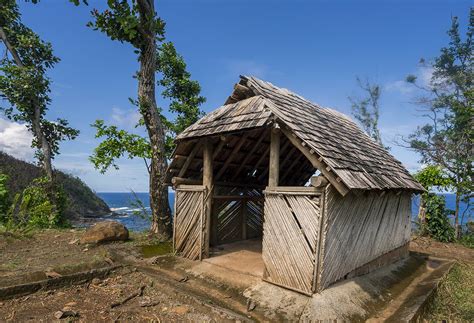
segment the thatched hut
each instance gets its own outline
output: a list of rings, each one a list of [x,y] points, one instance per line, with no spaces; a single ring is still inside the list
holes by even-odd
[[[411,196],[423,189],[397,160],[369,137],[348,117],[334,110],[321,107],[291,92],[255,78],[243,76],[223,106],[210,113],[180,134],[176,140],[177,145],[167,172],[167,182],[176,189],[174,228],[174,246],[176,251],[184,257],[197,260],[212,256],[209,248],[234,241],[261,237],[264,268],[263,280],[307,294],[320,291],[336,281],[366,272],[406,255],[410,234]]]

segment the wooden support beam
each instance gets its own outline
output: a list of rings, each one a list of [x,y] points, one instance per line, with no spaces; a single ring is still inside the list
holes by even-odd
[[[258,181],[261,181],[265,176],[269,170],[269,166],[267,166],[259,177],[258,176]],[[286,141],[282,148],[280,150],[280,155],[282,155],[287,147],[290,145],[290,141]],[[279,167],[281,168],[281,164]]]
[[[226,160],[224,164],[220,169],[216,176],[216,180],[217,180],[222,176],[229,165],[235,157],[237,153],[246,141],[248,134],[249,133],[245,133],[236,144],[233,149],[231,153]]]
[[[327,179],[324,176],[320,175],[319,176],[315,176],[311,177],[310,183],[311,181],[311,186],[316,187],[324,187],[329,183]]]
[[[213,184],[213,147],[211,142],[207,139],[204,140],[203,155],[203,184],[206,188],[206,192],[207,198],[205,201],[205,208],[206,220],[205,229],[204,250],[203,254],[205,258],[209,257],[209,251],[211,231],[212,206]]]
[[[227,141],[227,138],[224,136],[220,136],[220,140],[218,145],[216,149],[214,150],[213,155],[213,159],[215,159],[218,155],[222,149],[225,145]]]
[[[235,173],[231,180],[233,180],[232,181],[236,179],[242,170],[245,166],[245,165],[249,160],[255,152],[259,147],[265,136],[264,137],[265,130],[260,133],[259,138],[252,148],[245,157],[241,164]]]
[[[279,180],[279,169],[280,147],[280,130],[274,127],[271,131],[270,155],[269,166],[269,174],[268,187],[274,187],[278,186]]]
[[[189,155],[186,159],[184,163],[179,172],[178,177],[183,177],[185,174],[190,165],[194,158],[200,146],[199,142],[198,142],[191,151]]]
[[[282,127],[283,134],[291,141],[294,146],[300,150],[311,163],[313,167],[318,169],[330,182],[339,192],[343,197],[350,191],[342,182],[338,182],[334,173],[327,170],[327,166],[321,161],[317,158],[316,154],[311,154],[310,149],[307,148],[303,142],[290,131]]]
[[[263,185],[254,184],[248,183],[234,182],[230,182],[214,181],[214,186],[235,187],[255,188],[256,189],[263,189],[266,187]],[[187,178],[173,177],[171,181],[171,183],[175,188],[179,186],[180,185],[203,185],[203,181],[199,179],[191,179]]]

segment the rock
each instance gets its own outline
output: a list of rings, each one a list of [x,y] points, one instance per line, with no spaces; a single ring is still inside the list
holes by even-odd
[[[68,244],[70,245],[77,244],[79,241],[79,239],[73,239],[75,240],[71,240]]]
[[[256,307],[256,303],[252,300],[250,298],[248,299],[247,300],[247,311],[249,311],[249,312],[254,310]]]
[[[92,285],[97,285],[101,284],[102,281],[98,278],[93,278],[91,282]]]
[[[86,231],[81,238],[80,240],[80,244],[97,243],[112,241],[123,241],[128,239],[129,235],[128,229],[122,224],[116,221],[105,221],[97,223],[88,229]]]
[[[49,270],[45,272],[45,275],[49,278],[57,278],[62,277],[62,275],[52,270]]]

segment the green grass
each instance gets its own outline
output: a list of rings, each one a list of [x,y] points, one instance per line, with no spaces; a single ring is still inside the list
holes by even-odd
[[[474,264],[470,263],[456,263],[448,274],[443,280],[440,285],[433,300],[428,308],[424,318],[429,321],[442,321],[440,320],[474,322]]]
[[[474,247],[474,233],[469,233],[471,234],[466,234],[461,237],[457,242],[466,247],[473,249]]]

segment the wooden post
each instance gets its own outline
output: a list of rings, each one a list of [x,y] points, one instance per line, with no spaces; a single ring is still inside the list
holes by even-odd
[[[205,201],[206,223],[205,235],[204,244],[204,258],[210,257],[209,256],[210,237],[211,231],[212,203],[213,197],[213,150],[212,143],[207,139],[205,139],[203,151],[203,185],[206,189],[207,200]]]
[[[280,145],[280,132],[279,128],[273,128],[271,131],[270,155],[269,168],[269,176],[268,187],[274,187],[278,186],[279,182],[279,167]]]

